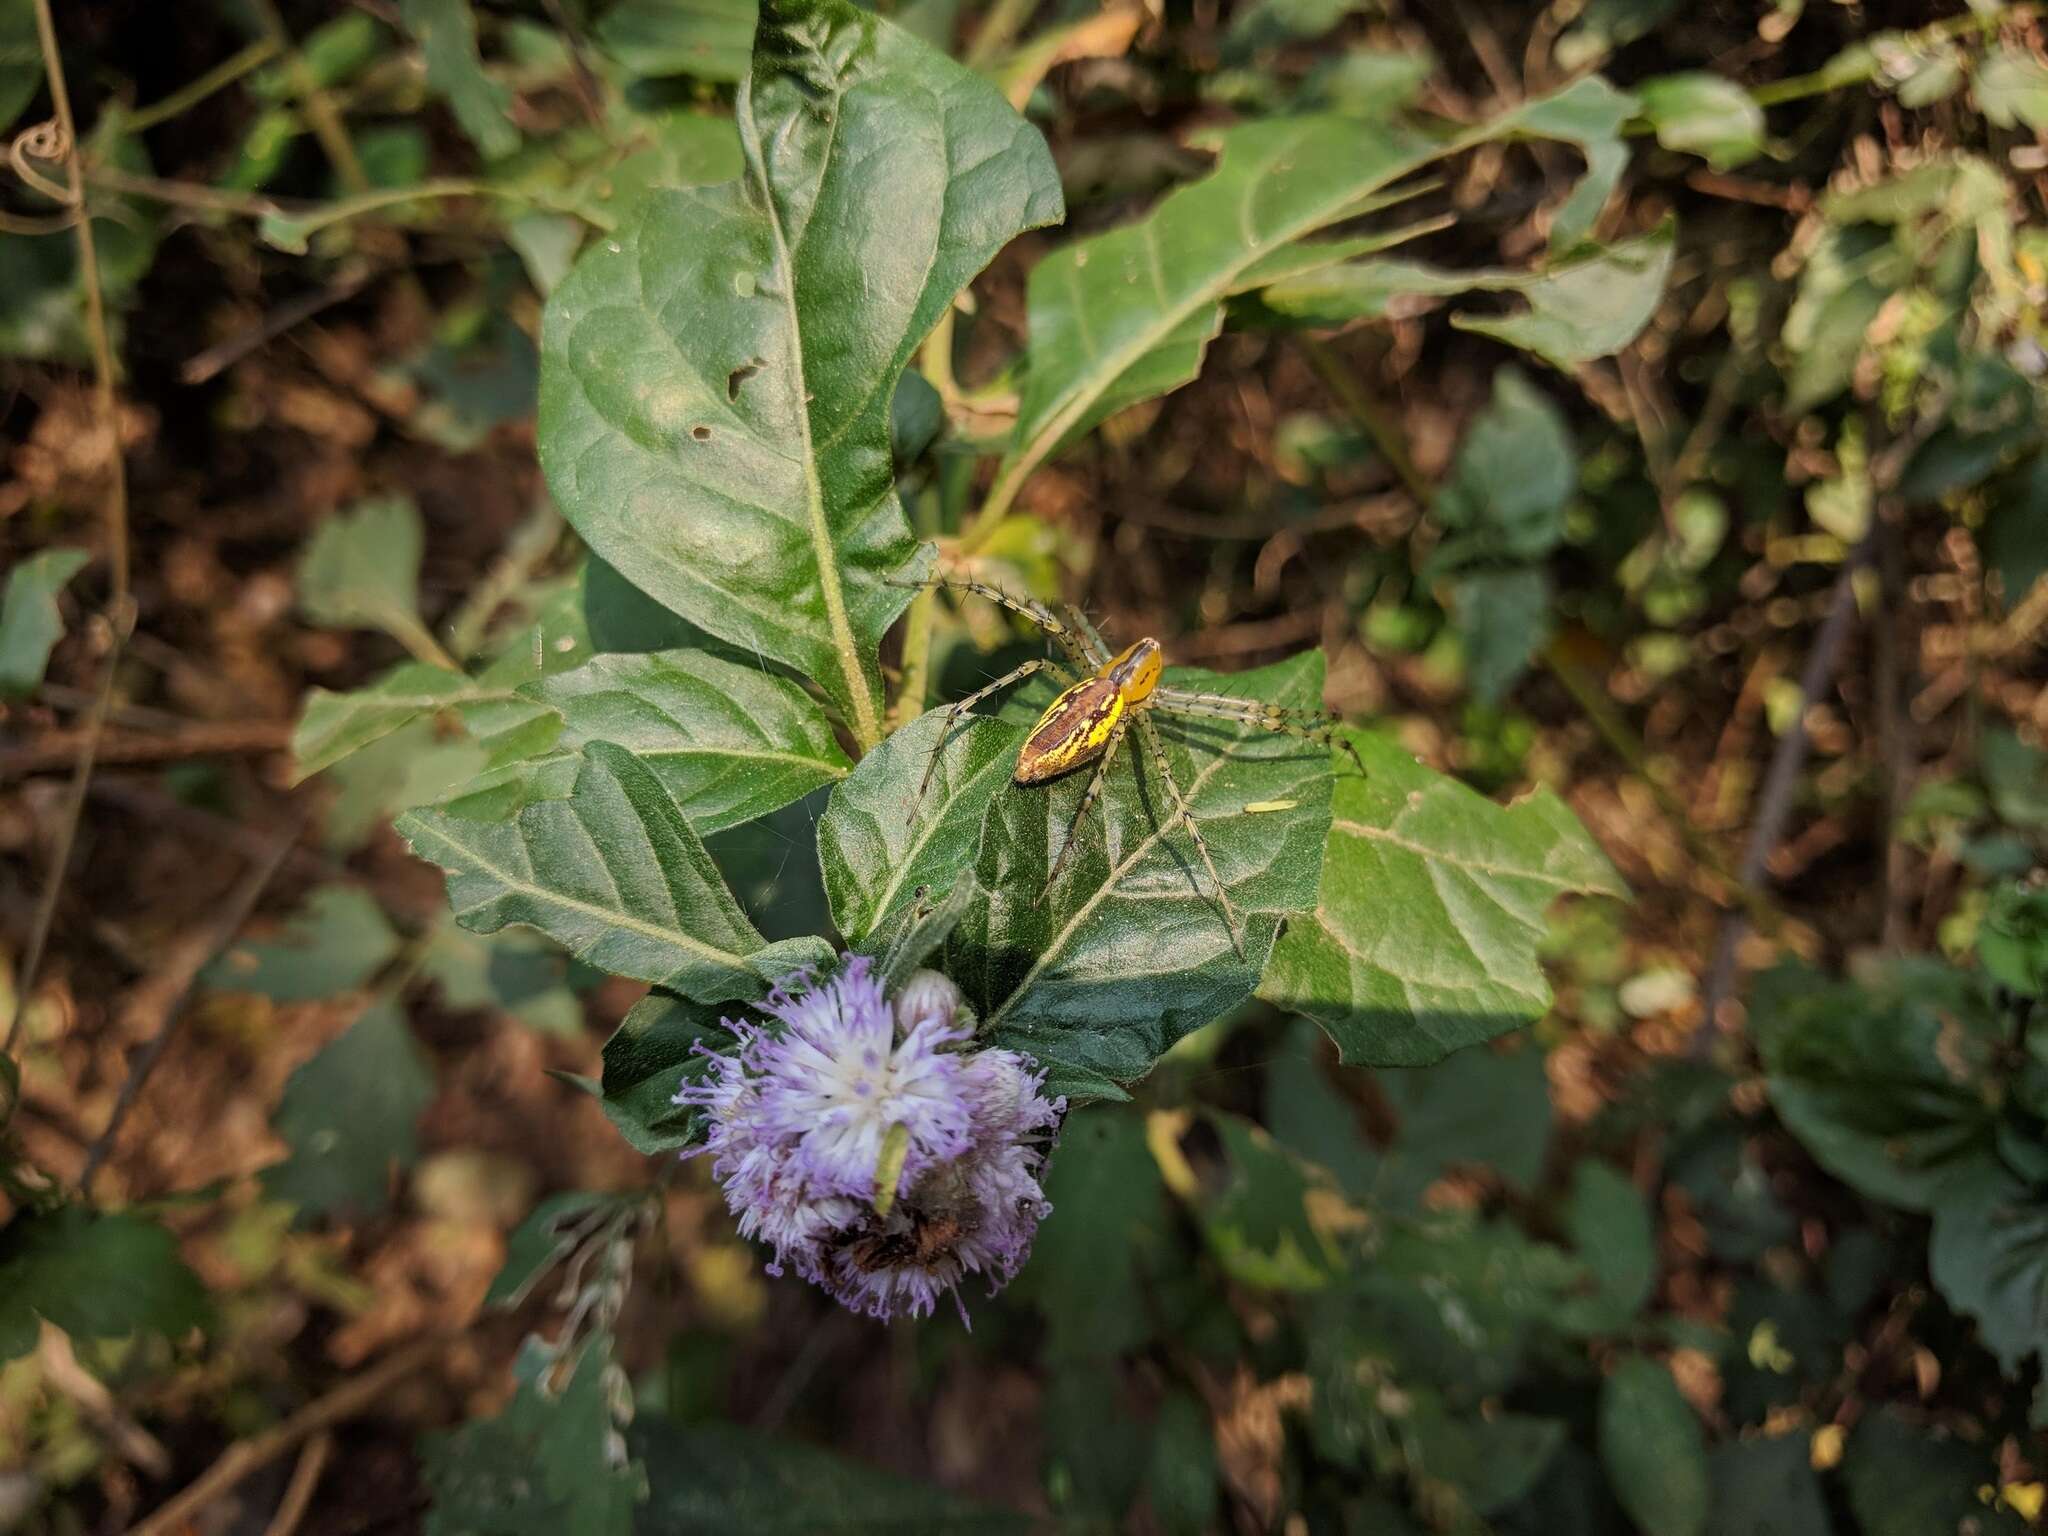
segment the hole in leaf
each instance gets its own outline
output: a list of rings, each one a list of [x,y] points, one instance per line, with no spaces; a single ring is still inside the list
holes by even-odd
[[[729,401],[737,402],[740,387],[763,368],[764,362],[757,358],[736,368],[729,374],[727,384]]]
[[[709,441],[713,435],[710,426],[700,425],[692,428],[691,433],[692,438],[699,442]]]

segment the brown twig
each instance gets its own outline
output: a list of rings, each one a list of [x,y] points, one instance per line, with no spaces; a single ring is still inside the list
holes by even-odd
[[[444,1332],[411,1344],[337,1386],[265,1432],[234,1443],[194,1482],[128,1531],[128,1536],[169,1536],[257,1469],[281,1457],[303,1441],[369,1409],[400,1382],[438,1357],[459,1335]]]
[[[266,315],[259,323],[190,357],[180,370],[180,381],[188,386],[204,383],[256,350],[333,305],[347,301],[362,290],[375,274],[367,269],[358,269],[323,287],[288,300]]]
[[[107,1123],[89,1149],[77,1184],[81,1193],[89,1195],[92,1180],[109,1155],[118,1131],[168,1044],[184,1012],[185,1003],[202,969],[234,939],[299,838],[296,826],[277,838],[269,852],[252,866],[214,918],[181,939],[169,961],[144,984],[126,1012],[153,1030],[122,1084]]]
[[[332,1431],[323,1430],[307,1441],[301,1453],[278,1509],[265,1529],[264,1536],[292,1536],[308,1510],[333,1447]]]
[[[288,748],[293,730],[292,721],[195,722],[172,734],[106,733],[93,720],[78,728],[52,731],[32,742],[0,751],[0,783],[59,768],[77,759],[97,743],[97,761],[104,764],[164,763],[215,755],[258,755]]]
[[[1873,534],[1866,534],[1839,571],[1826,612],[1799,678],[1801,707],[1775,747],[1756,801],[1756,814],[1737,874],[1744,887],[1757,887],[1765,874],[1769,856],[1780,840],[1809,745],[1804,714],[1828,690],[1856,611],[1855,588],[1857,575],[1869,564],[1873,551]],[[1693,1054],[1703,1057],[1711,1048],[1719,1005],[1732,993],[1737,950],[1748,926],[1742,914],[1729,913],[1721,921],[1703,991],[1703,1009],[1692,1040]]]

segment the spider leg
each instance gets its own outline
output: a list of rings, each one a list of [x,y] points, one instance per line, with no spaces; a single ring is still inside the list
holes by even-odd
[[[1088,813],[1099,798],[1112,764],[1134,717],[1127,713],[1113,728],[1101,757],[1070,822],[1064,844],[1056,858],[1037,901],[1042,903],[1058,879],[1075,848],[1079,831]]]
[[[1367,771],[1354,745],[1338,732],[1342,721],[1330,712],[1287,707],[1229,695],[1159,687],[1152,696],[1157,706],[1170,713],[1200,718],[1225,719],[1253,725],[1273,733],[1290,735],[1328,749],[1341,749],[1347,753],[1363,777]]]
[[[934,576],[922,581],[906,582],[889,579],[888,584],[919,589],[947,590],[975,595],[1016,613],[1048,634],[1078,668],[1091,672],[1101,664],[1075,629],[1060,619],[1045,605],[1032,598],[1015,596],[992,584],[973,579],[949,576]]]
[[[975,705],[999,690],[1043,670],[1051,672],[1065,684],[1071,686],[1072,674],[1059,664],[1043,657],[1026,661],[1001,677],[950,706],[936,744],[931,753],[908,819],[914,822],[923,798],[929,787],[939,761],[957,724]]]
[[[1188,833],[1211,880],[1224,913],[1233,949],[1241,961],[1246,958],[1241,919],[1231,902],[1227,889],[1219,875],[1198,824],[1171,771],[1163,742],[1151,721],[1141,712],[1132,716],[1174,801],[1176,814]]]
[[[1069,603],[1061,605],[1069,621],[1081,638],[1083,645],[1097,668],[1107,665],[1113,654],[1100,633],[1096,629],[1083,610],[1074,604]]]

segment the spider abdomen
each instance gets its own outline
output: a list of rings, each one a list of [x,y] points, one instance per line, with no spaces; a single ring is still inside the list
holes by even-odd
[[[1095,676],[1079,682],[1059,694],[1036,723],[1019,753],[1013,781],[1020,785],[1037,785],[1092,761],[1102,754],[1118,722],[1128,707],[1120,687],[1107,677]]]

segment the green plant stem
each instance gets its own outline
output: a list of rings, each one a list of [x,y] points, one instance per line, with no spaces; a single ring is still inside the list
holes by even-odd
[[[964,63],[971,69],[982,70],[1008,48],[1036,8],[1037,0],[994,0],[964,55]]]
[[[908,611],[903,644],[903,659],[900,689],[892,713],[892,728],[900,728],[917,719],[924,711],[929,682],[931,653],[936,614],[936,589],[927,587],[914,597]]]
[[[308,122],[341,182],[353,193],[366,193],[374,186],[362,165],[338,108],[293,42],[273,0],[249,0],[264,34],[280,53],[291,84],[306,113]]]
[[[280,44],[275,36],[266,36],[250,44],[187,84],[127,116],[122,126],[131,133],[144,132],[180,115],[277,56]]]
[[[1832,63],[1808,74],[1791,77],[1750,90],[1752,101],[1765,108],[1823,95],[1844,87],[1866,83],[1876,76],[1881,64],[1874,54],[1866,54],[1864,59],[1847,68]],[[1945,19],[1906,35],[1906,47],[1914,49],[1974,33],[1990,34],[2006,21],[2025,20],[2037,7],[2025,2],[1982,13],[1973,10]]]

